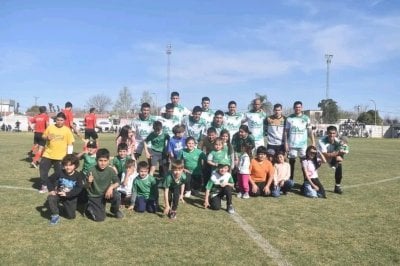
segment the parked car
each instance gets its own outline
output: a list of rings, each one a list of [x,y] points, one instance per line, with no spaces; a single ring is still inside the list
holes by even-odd
[[[104,120],[100,120],[102,121],[97,121],[97,125],[96,125],[98,129],[99,132],[111,132],[112,124],[111,122]]]

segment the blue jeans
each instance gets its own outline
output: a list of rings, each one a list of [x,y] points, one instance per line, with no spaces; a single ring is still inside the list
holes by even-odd
[[[138,196],[137,198],[136,196],[135,206],[135,210],[138,212],[145,212],[147,209],[147,212],[151,213],[155,213],[156,211],[156,201],[153,199],[146,199],[142,196]]]
[[[281,190],[284,193],[288,192],[294,185],[294,181],[290,179],[285,181],[282,187],[281,187],[278,185],[273,187],[272,192],[271,190],[271,195],[274,197],[279,197]]]

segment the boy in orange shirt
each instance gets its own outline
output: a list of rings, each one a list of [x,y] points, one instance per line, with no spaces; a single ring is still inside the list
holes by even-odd
[[[268,196],[270,193],[270,188],[273,180],[274,172],[274,168],[271,162],[267,158],[267,148],[264,146],[259,146],[256,151],[256,158],[252,159],[250,166],[250,181],[251,185],[250,196],[256,197],[257,196]]]

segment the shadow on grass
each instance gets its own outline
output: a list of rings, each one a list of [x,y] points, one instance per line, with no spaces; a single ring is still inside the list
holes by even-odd
[[[39,190],[41,187],[41,181],[40,177],[30,177],[29,181],[32,183],[32,188],[37,189]]]
[[[192,197],[190,198],[185,198],[185,201],[186,203],[198,208],[204,209],[204,204],[203,206],[204,200],[205,199],[198,197],[194,198]]]
[[[36,209],[40,214],[43,218],[49,219],[51,215],[51,214],[47,200],[45,200],[45,202],[41,205],[36,207]]]

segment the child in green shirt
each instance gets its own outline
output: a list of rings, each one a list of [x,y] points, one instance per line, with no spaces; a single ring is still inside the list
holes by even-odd
[[[88,195],[88,203],[85,212],[86,216],[95,221],[103,221],[106,217],[105,207],[107,201],[111,201],[111,206],[110,211],[119,219],[123,218],[123,213],[119,210],[121,201],[120,195],[116,189],[120,184],[118,177],[114,170],[109,166],[110,160],[110,154],[108,150],[103,148],[98,150],[96,153],[96,157],[97,165],[91,169],[87,177],[85,185]]]
[[[131,210],[135,210],[137,212],[142,213],[146,211],[150,213],[155,213],[157,209],[156,201],[157,197],[158,191],[157,183],[155,177],[149,174],[149,166],[147,162],[142,161],[137,164],[138,174],[133,183],[132,190],[132,195],[130,207],[127,209]]]
[[[178,205],[179,201],[184,202],[183,196],[185,189],[186,176],[183,171],[184,169],[184,165],[182,160],[174,160],[171,165],[171,171],[166,175],[164,182],[164,201],[165,203],[164,214],[167,214],[170,219],[176,219],[176,212]]]

